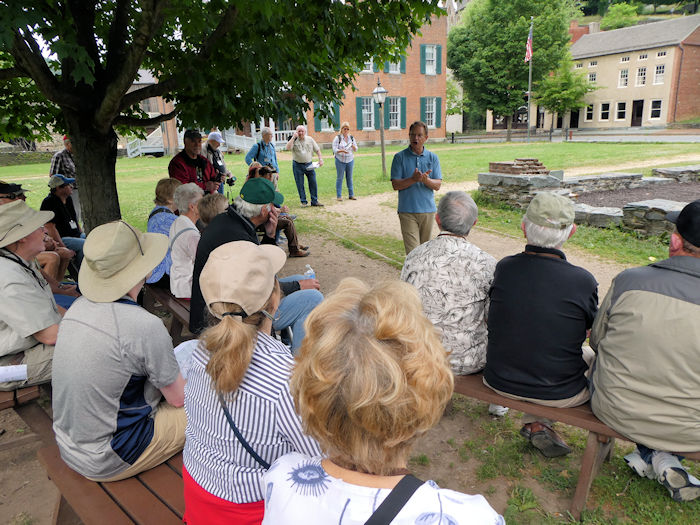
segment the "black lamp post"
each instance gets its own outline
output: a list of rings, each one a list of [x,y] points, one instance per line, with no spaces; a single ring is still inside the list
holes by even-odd
[[[379,77],[377,80],[377,87],[373,90],[372,94],[374,101],[380,107],[379,123],[381,147],[382,169],[383,177],[386,178],[385,142],[384,139],[384,121],[382,107],[386,99],[388,92],[381,84]]]

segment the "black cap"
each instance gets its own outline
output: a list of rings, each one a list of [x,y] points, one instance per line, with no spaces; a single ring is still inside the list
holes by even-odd
[[[184,135],[184,139],[201,139],[202,136],[199,130],[195,129],[189,129],[185,131]]]
[[[0,182],[0,193],[5,194],[12,194],[23,193],[29,190],[27,190],[22,188],[21,185],[12,183]]]
[[[696,247],[700,247],[700,199],[687,204],[681,211],[670,212],[666,215],[666,219],[675,224],[677,230],[681,237]]]

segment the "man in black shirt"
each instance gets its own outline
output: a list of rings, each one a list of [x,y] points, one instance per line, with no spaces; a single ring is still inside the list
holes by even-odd
[[[596,280],[587,270],[568,263],[561,247],[575,231],[573,203],[567,198],[551,193],[538,193],[530,204],[522,221],[522,227],[528,242],[524,252],[504,259],[497,264],[490,293],[490,308],[488,314],[488,344],[484,383],[506,397],[530,401],[541,405],[564,408],[583,404],[590,398],[587,373],[595,355],[589,347],[582,347],[596,314],[598,301]],[[520,433],[547,457],[565,455],[571,450],[551,428],[551,421],[524,415]]]
[[[76,259],[79,266],[82,261],[83,255],[83,245],[85,241],[85,235],[80,228],[71,196],[73,190],[72,183],[76,180],[62,175],[53,175],[49,181],[50,194],[43,200],[40,210],[54,212],[54,218],[45,226],[48,232],[58,246],[64,246],[76,252]]]

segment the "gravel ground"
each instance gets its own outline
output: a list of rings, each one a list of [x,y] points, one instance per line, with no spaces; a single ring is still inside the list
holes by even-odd
[[[644,188],[627,189],[612,191],[602,191],[583,193],[578,197],[577,202],[599,207],[616,207],[621,208],[627,203],[653,199],[663,199],[681,202],[689,202],[700,198],[700,182],[692,183],[674,183],[655,185]]]

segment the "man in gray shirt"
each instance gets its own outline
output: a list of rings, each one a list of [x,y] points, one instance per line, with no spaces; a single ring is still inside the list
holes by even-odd
[[[54,429],[62,458],[73,469],[90,479],[101,481],[114,481],[132,476],[158,465],[183,448],[186,423],[184,408],[184,383],[173,352],[171,339],[161,320],[137,305],[136,299],[146,277],[166,254],[168,238],[162,234],[140,232],[121,220],[96,227],[86,239],[84,249],[85,261],[80,270],[79,283],[83,296],[74,303],[65,317],[56,343],[53,376],[53,397]]]

